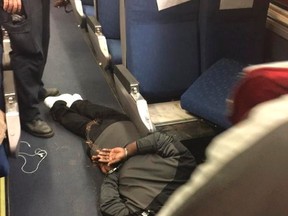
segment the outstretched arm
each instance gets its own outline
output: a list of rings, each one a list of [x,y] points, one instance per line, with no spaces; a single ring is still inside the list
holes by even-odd
[[[145,154],[154,153],[159,155],[164,158],[169,157],[173,157],[177,158],[182,157],[188,159],[194,159],[188,149],[183,146],[180,142],[173,139],[173,137],[167,135],[162,133],[156,132],[129,144],[124,148],[118,147],[111,149],[103,149],[98,152],[97,159],[101,162],[108,163],[108,165],[114,164],[124,160],[136,154]]]

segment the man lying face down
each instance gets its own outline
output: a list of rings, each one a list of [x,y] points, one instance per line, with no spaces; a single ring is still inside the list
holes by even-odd
[[[50,111],[54,119],[69,130],[87,140],[92,161],[97,163],[102,172],[106,174],[101,190],[100,205],[101,212],[105,215],[115,215],[119,216],[134,215],[153,215],[157,213],[169,197],[178,187],[186,182],[189,178],[196,165],[195,159],[186,147],[183,146],[181,142],[168,135],[156,132],[141,138],[134,125],[125,114],[116,111],[107,107],[101,106],[82,99],[80,95],[63,94],[59,96],[46,98],[44,102],[51,109]]]

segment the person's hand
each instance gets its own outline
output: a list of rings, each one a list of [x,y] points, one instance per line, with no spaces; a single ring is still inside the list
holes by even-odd
[[[0,145],[3,141],[5,137],[6,139],[6,129],[7,129],[5,121],[5,115],[3,111],[1,109],[0,112]]]
[[[127,153],[125,152],[125,148],[120,147],[116,147],[116,148],[111,149],[109,156],[109,160],[108,165],[114,164],[122,161],[123,160],[127,159],[126,156],[127,158]]]
[[[109,157],[109,153],[107,159],[106,158],[102,153],[100,153],[101,155],[100,157],[99,152],[101,151],[97,150],[98,154],[96,155],[92,155],[91,157],[91,161],[96,164],[97,164],[99,168],[102,172],[102,173],[106,174],[109,173],[110,170],[114,168],[108,165]]]
[[[91,162],[97,163],[101,162],[102,163],[108,163],[109,161],[109,156],[111,149],[101,149],[96,151],[97,153],[96,155],[92,155],[91,160],[93,161]]]
[[[109,161],[109,156],[111,149],[99,149],[101,150],[97,150],[97,155],[92,156],[91,159],[92,161],[97,163],[101,162],[102,163],[107,163],[108,165]]]
[[[127,156],[124,148],[120,147],[115,147],[117,148],[109,149],[104,149],[98,150],[98,155],[95,157],[98,157],[98,160],[99,162],[108,163],[108,166],[119,162],[126,159]]]
[[[22,1],[20,0],[3,0],[3,10],[9,13],[19,13],[21,11],[22,7]]]

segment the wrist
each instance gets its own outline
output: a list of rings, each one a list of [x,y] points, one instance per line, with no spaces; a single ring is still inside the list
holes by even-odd
[[[127,160],[128,158],[128,149],[125,147],[124,146],[125,158],[123,159]]]
[[[124,149],[124,153],[126,158],[125,158],[126,160],[131,157],[135,155],[137,152],[137,148],[136,141],[135,141],[131,143],[130,143],[123,148]]]

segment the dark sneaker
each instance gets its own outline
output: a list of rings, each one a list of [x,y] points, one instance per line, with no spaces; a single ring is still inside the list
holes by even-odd
[[[45,138],[49,138],[53,136],[54,134],[54,133],[51,127],[44,121],[40,119],[35,119],[30,122],[28,122],[24,123],[22,127],[23,127],[24,130],[32,135],[39,137]]]
[[[41,94],[40,93],[39,98],[40,100],[44,100],[46,97],[51,96],[58,96],[59,94],[59,90],[56,88],[47,88],[45,89],[44,90],[44,94],[42,91]]]

